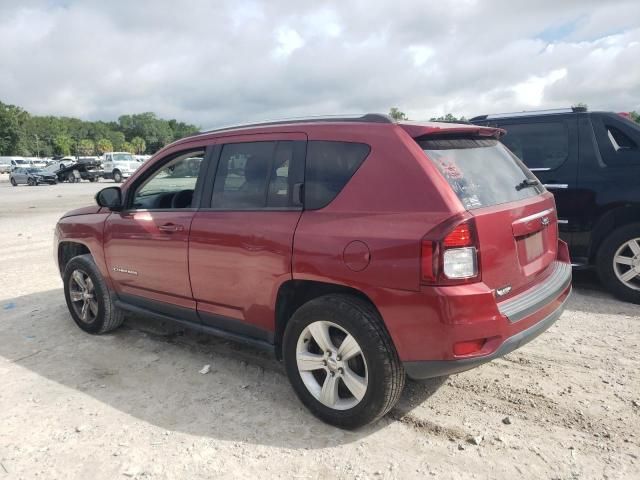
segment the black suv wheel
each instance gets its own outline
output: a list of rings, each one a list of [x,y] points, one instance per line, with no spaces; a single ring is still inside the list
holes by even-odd
[[[623,300],[640,304],[640,224],[636,223],[624,226],[616,230],[605,239],[598,252],[597,259],[597,269],[602,282],[614,295]]]
[[[113,303],[109,290],[91,256],[87,254],[74,257],[66,266],[63,277],[66,303],[73,319],[80,328],[88,333],[99,334],[110,331],[121,325],[124,319],[123,312],[116,307]]]
[[[404,386],[405,374],[395,349],[378,314],[372,306],[360,299],[346,295],[327,295],[310,301],[298,309],[288,323],[284,337],[283,346],[284,362],[290,382],[303,404],[315,415],[323,421],[342,428],[351,429],[360,427],[385,415],[397,402]]]

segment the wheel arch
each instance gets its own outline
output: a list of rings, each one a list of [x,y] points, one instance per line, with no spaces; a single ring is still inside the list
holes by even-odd
[[[367,294],[355,288],[340,284],[311,280],[292,279],[284,282],[279,287],[276,298],[275,307],[275,319],[274,346],[275,354],[278,359],[282,359],[282,341],[287,324],[289,320],[298,308],[310,301],[321,296],[332,294],[337,294],[350,295],[366,302],[371,305],[382,319],[381,314],[374,303]],[[388,330],[383,321],[384,330]]]
[[[601,246],[606,237],[615,230],[625,225],[640,222],[640,205],[636,204],[618,206],[611,209],[601,216],[597,222],[592,232],[589,253],[589,262],[593,264],[596,260],[596,257]]]
[[[83,243],[75,241],[65,241],[60,242],[58,245],[57,257],[60,274],[62,276],[66,267],[66,266],[71,259],[79,255],[89,254],[93,256],[93,255],[89,248]]]

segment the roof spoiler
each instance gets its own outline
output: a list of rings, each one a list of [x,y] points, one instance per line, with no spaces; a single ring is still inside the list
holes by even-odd
[[[499,128],[479,126],[477,125],[455,124],[449,124],[427,123],[422,124],[403,122],[397,124],[402,128],[414,139],[425,136],[433,135],[444,136],[454,135],[459,136],[465,136],[484,137],[488,138],[492,137],[498,139],[504,135],[506,131]]]

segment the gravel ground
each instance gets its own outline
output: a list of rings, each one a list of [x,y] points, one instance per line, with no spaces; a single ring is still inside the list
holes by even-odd
[[[604,291],[591,273],[576,274],[574,293],[560,321],[534,342],[504,358],[468,372],[422,384],[410,383],[399,405],[382,421],[356,432],[346,432],[324,425],[306,412],[291,390],[281,364],[259,352],[191,332],[171,332],[140,318],[131,318],[115,333],[99,337],[84,334],[73,323],[67,311],[52,252],[52,235],[56,219],[66,210],[91,203],[93,194],[108,182],[12,188],[3,174],[0,186],[0,478],[90,478],[94,480],[120,478],[404,478],[640,478],[640,444],[639,307],[617,301]],[[212,365],[209,374],[198,373],[206,363]]]

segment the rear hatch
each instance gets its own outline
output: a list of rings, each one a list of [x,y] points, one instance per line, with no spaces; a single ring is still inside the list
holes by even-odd
[[[417,140],[426,155],[434,164],[456,194],[464,207],[474,218],[478,241],[480,273],[483,282],[491,288],[505,291],[505,298],[523,290],[538,280],[545,270],[557,257],[557,216],[553,197],[540,183],[524,164],[494,137],[480,136],[459,133],[452,135],[427,136]]]

